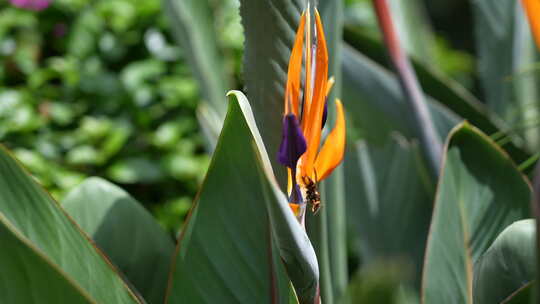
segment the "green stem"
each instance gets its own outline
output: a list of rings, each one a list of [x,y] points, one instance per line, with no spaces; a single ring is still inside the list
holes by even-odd
[[[414,116],[414,122],[416,125],[416,131],[421,143],[423,153],[427,159],[434,176],[438,176],[440,169],[440,163],[442,155],[443,147],[442,143],[438,136],[430,113],[428,109],[424,94],[421,89],[418,80],[409,60],[400,44],[392,19],[391,14],[386,0],[373,0],[373,2],[380,27],[389,52],[390,57],[398,76],[403,91],[406,96]]]

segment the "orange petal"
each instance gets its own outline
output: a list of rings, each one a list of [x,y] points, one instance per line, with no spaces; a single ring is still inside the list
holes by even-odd
[[[540,0],[521,0],[527,14],[532,31],[538,48],[540,49]]]
[[[333,76],[329,78],[327,82],[326,89],[326,96],[328,96],[331,90],[335,83],[335,79]]]
[[[305,80],[304,95],[304,99],[302,115],[306,115],[306,109],[308,112],[311,103],[312,87],[311,81],[312,81],[310,76],[312,72],[311,73],[312,65],[312,55],[311,48],[312,50],[311,37],[311,19],[310,8],[310,4],[308,1],[308,6],[306,12],[306,18],[307,26],[305,34],[306,36],[305,59]]]
[[[294,43],[289,61],[287,80],[285,95],[285,114],[289,114],[291,112],[298,117],[298,111],[299,95],[301,82],[302,60],[303,41],[305,21],[305,14],[302,14]]]
[[[311,75],[312,64],[311,53],[311,11],[309,1],[305,12],[306,16],[306,33],[305,31],[306,39],[306,48],[305,46],[306,59],[304,86],[304,102],[302,105],[302,120],[303,122],[307,110],[309,113],[309,107],[311,103],[311,97],[312,93],[311,86],[311,77],[308,76]]]
[[[312,102],[308,109],[304,108],[306,116],[302,118],[303,128],[303,132],[306,138],[308,145],[307,150],[303,157],[302,166],[302,175],[314,178],[313,171],[313,166],[318,150],[320,143],[322,118],[324,110],[324,105],[326,98],[326,94],[328,78],[328,58],[327,47],[321,20],[318,11],[315,10],[317,33],[316,64],[316,68]]]
[[[299,214],[300,209],[300,205],[299,204],[289,203],[289,206],[293,212],[295,216],[298,216]]]
[[[337,114],[335,127],[328,136],[315,162],[315,168],[318,180],[322,180],[328,176],[341,162],[343,158],[345,148],[346,136],[345,118],[343,108],[341,101],[337,100],[335,101]]]
[[[292,172],[291,168],[289,168],[287,167],[288,178],[287,189],[287,194],[290,196],[292,189]]]

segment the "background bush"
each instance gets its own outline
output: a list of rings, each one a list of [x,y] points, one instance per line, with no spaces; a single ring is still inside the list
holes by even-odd
[[[56,0],[45,10],[37,12],[16,8],[5,2],[0,3],[0,140],[10,148],[38,180],[58,199],[89,175],[102,176],[119,184],[145,204],[167,228],[172,229],[179,226],[190,205],[208,164],[209,157],[205,152],[204,142],[199,132],[194,110],[200,97],[197,85],[184,61],[182,49],[172,44],[166,19],[161,12],[160,0],[106,0],[98,1],[76,0]],[[221,41],[231,74],[239,70],[241,41],[239,22],[233,1],[215,1],[216,25],[225,30]]]

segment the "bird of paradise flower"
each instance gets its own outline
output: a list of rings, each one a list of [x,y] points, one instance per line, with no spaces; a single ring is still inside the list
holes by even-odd
[[[324,144],[320,147],[322,132],[327,119],[327,98],[334,82],[333,78],[328,79],[328,58],[327,47],[320,15],[316,8],[313,29],[309,5],[307,9],[301,16],[289,62],[287,82],[285,89],[282,140],[278,154],[278,161],[288,168],[288,184],[287,191],[289,199],[289,206],[303,225],[306,205],[311,205],[311,210],[316,213],[320,206],[320,198],[317,188],[317,182],[327,178],[343,159],[345,144],[345,120],[343,107],[340,100],[336,100],[335,104],[337,113],[335,126],[326,138]],[[305,69],[304,78],[302,83],[302,62],[305,58]]]
[[[524,7],[528,17],[531,29],[535,39],[537,47],[540,49],[540,1],[536,0],[521,0]]]

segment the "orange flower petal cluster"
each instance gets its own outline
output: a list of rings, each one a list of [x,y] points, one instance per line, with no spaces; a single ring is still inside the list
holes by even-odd
[[[290,58],[288,69],[288,76],[285,91],[283,127],[283,136],[278,157],[281,163],[288,167],[289,177],[288,190],[291,204],[299,204],[303,202],[297,188],[307,188],[306,181],[315,183],[327,177],[342,162],[345,146],[345,120],[343,106],[340,101],[336,100],[335,105],[337,113],[335,126],[329,134],[321,148],[321,139],[327,113],[327,98],[333,84],[333,78],[328,79],[328,57],[326,41],[320,15],[315,8],[314,28],[312,32],[309,9],[302,14]],[[305,75],[302,83],[302,64],[305,59]]]

